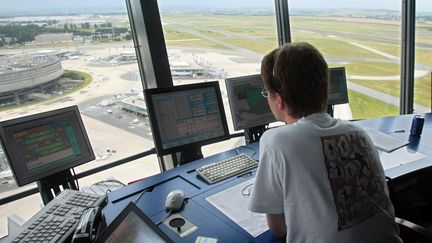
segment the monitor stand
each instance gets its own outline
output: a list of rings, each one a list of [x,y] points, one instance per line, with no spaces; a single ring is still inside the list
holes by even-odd
[[[260,138],[266,129],[266,125],[260,125],[262,126],[258,126],[244,129],[245,139],[246,144],[249,144],[254,142],[258,142]]]
[[[334,117],[334,109],[333,105],[328,105],[327,108],[327,113],[332,117]]]
[[[182,165],[196,160],[202,159],[203,157],[203,156],[200,145],[196,147],[192,147],[187,149],[180,152],[180,157],[178,165]]]
[[[37,182],[38,188],[42,198],[43,202],[45,205],[51,201],[57,194],[61,192],[62,188],[65,189],[72,189],[76,190],[78,189],[73,176],[71,172],[68,168],[67,170],[61,171],[57,173],[41,179]]]

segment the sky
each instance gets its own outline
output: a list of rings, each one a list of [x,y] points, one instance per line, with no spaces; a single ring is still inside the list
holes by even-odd
[[[36,12],[41,11],[63,10],[104,9],[125,9],[125,0],[0,0],[0,13],[5,12],[30,11]],[[288,0],[289,7],[294,9],[299,8],[318,9],[337,8],[372,9],[401,10],[401,0]],[[222,8],[227,6],[232,7],[248,7],[252,8],[261,7],[269,7],[273,8],[274,0],[158,0],[161,9],[166,8],[186,8],[190,7],[197,8]],[[417,9],[424,11],[432,11],[432,0],[417,0]]]

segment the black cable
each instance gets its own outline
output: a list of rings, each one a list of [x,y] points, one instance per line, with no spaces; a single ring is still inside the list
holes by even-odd
[[[253,188],[253,183],[251,183],[247,185],[243,188],[242,187],[241,194],[241,195],[247,198],[250,197],[252,186]]]
[[[139,194],[139,195],[134,201],[133,203],[136,204],[139,200],[144,194],[145,193],[151,190],[148,188],[144,190]]]
[[[252,147],[245,145],[243,145],[239,147],[249,149],[254,151],[252,152],[254,152],[252,156],[251,155],[252,159],[253,159],[257,161],[258,161],[258,159],[254,159],[254,157],[257,153],[256,149]]]
[[[78,180],[74,169],[75,168],[71,168],[73,173],[73,175],[77,188],[78,191],[80,189]]]
[[[114,204],[125,199],[133,196],[139,193],[141,194],[139,195],[138,199],[146,192],[154,190],[153,189],[153,187],[148,187],[150,188],[146,188],[142,190],[137,191],[133,193],[120,197],[116,199],[113,199],[111,203]]]
[[[156,226],[157,226],[163,222],[165,220],[172,214],[172,210],[168,211],[156,224]]]
[[[105,200],[107,200],[108,196],[108,192],[110,192],[112,191],[108,188],[105,192]]]

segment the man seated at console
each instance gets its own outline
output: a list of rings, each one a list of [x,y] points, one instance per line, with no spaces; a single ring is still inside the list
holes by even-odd
[[[269,105],[276,119],[285,122],[286,125],[266,131],[260,141],[260,162],[249,207],[252,212],[266,213],[268,225],[275,236],[282,241],[291,242],[400,242],[392,204],[389,197],[383,170],[378,154],[371,140],[363,129],[347,121],[332,118],[326,113],[328,89],[328,66],[320,52],[308,43],[293,43],[277,48],[265,56],[262,61],[261,72],[265,89],[262,94],[267,97]]]

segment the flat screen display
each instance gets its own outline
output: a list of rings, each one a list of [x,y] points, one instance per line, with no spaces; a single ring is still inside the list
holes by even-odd
[[[102,233],[95,242],[98,243],[143,243],[147,242],[152,243],[159,243],[174,242],[169,239],[167,235],[162,231],[133,203],[129,203],[128,205],[120,214]]]
[[[74,167],[92,160],[95,158],[77,106],[73,106],[65,108],[37,114],[6,121],[0,123],[0,135],[2,142],[3,149],[8,158],[13,173],[18,185],[21,186],[49,176],[61,171]]]
[[[261,95],[261,91],[265,88],[260,74],[253,75],[229,78],[225,80],[231,111],[232,118],[233,122],[234,130],[239,130],[254,127],[271,123],[276,121],[274,116],[269,106],[266,98]]]
[[[156,149],[159,156],[190,149],[192,147],[196,147],[228,139],[229,135],[225,114],[218,82],[207,82],[202,83],[176,86],[165,88],[148,89],[144,91]]]
[[[345,68],[343,67],[337,67],[329,69],[330,77],[329,81],[330,85],[330,86],[328,98],[328,105],[334,105],[348,103],[347,81],[346,80]]]

